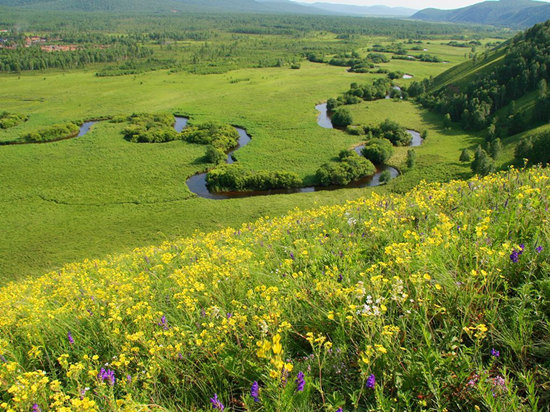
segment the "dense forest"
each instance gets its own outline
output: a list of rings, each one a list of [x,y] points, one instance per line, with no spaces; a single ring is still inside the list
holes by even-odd
[[[533,122],[550,121],[550,98],[547,88],[547,80],[550,75],[550,20],[519,34],[505,44],[505,57],[500,61],[495,63],[489,54],[485,54],[485,58],[477,63],[488,66],[462,87],[453,83],[430,93],[432,83],[428,80],[413,83],[408,89],[410,96],[419,96],[419,101],[425,106],[446,116],[449,121],[460,122],[465,129],[474,130],[487,129],[489,140],[518,133],[532,126]],[[534,110],[523,109],[516,101],[531,92],[537,93],[536,102]]]
[[[299,69],[299,61],[306,57],[314,61],[314,56],[321,56],[321,62],[327,57],[326,63],[351,67],[351,71],[364,72],[372,70],[375,64],[388,60],[374,49],[369,55],[359,57],[352,51],[365,46],[365,36],[387,36],[396,41],[414,46],[418,40],[456,37],[458,41],[466,32],[481,36],[505,36],[505,32],[495,29],[382,19],[347,18],[326,16],[165,14],[154,16],[140,14],[61,12],[13,10],[4,14],[0,6],[0,28],[7,29],[8,33],[0,35],[0,71],[15,72],[53,68],[67,69],[100,62],[115,63],[112,67],[104,68],[97,73],[101,76],[133,74],[153,69],[168,69],[190,71],[196,73],[220,73],[243,67],[272,67],[286,65]],[[27,36],[40,36],[40,43],[25,43]],[[71,46],[68,51],[57,50],[56,46]],[[325,35],[329,33],[336,37],[337,42]],[[42,50],[43,46],[54,46],[48,50]],[[317,38],[315,42],[310,42],[312,36]]]

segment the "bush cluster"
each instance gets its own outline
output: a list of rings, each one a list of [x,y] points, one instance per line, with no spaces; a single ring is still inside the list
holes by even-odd
[[[182,139],[192,143],[210,145],[225,152],[226,152],[238,145],[239,135],[236,129],[230,125],[222,125],[212,122],[209,122],[198,125],[189,127],[182,131]]]
[[[375,127],[363,126],[364,132],[377,138],[381,138],[389,140],[393,145],[398,146],[406,146],[410,145],[412,140],[412,136],[408,133],[405,127],[400,126],[397,122],[387,119],[383,122],[379,124],[381,125]]]
[[[316,172],[316,177],[318,184],[322,186],[340,185],[346,185],[361,178],[374,174],[376,169],[370,160],[368,160],[358,155],[354,151],[344,150],[340,153],[338,162],[332,162],[323,164]]]
[[[33,132],[31,132],[23,136],[23,141],[30,143],[36,143],[47,142],[72,137],[77,135],[80,129],[80,128],[77,124],[70,122],[62,124],[57,124],[43,128]]]
[[[126,139],[132,142],[139,143],[162,143],[177,140],[181,138],[173,127],[174,119],[173,115],[166,113],[157,113],[153,114],[145,113],[137,113],[132,115],[125,119],[131,123],[124,129],[123,133]],[[118,121],[118,118],[113,120]]]
[[[368,141],[365,145],[361,152],[362,155],[373,163],[377,165],[383,164],[392,156],[393,152],[393,145],[386,139],[377,138],[373,138]]]
[[[371,84],[363,84],[361,85],[355,82],[350,85],[350,89],[340,96],[336,98],[330,98],[327,102],[327,108],[329,111],[333,111],[338,107],[342,105],[356,104],[362,101],[371,101],[385,98],[389,94],[392,89],[391,80],[384,78],[377,79]]]
[[[28,120],[28,116],[23,114],[15,113],[10,113],[5,111],[0,113],[0,129],[7,129],[18,125]]]
[[[286,189],[299,187],[302,185],[302,181],[297,174],[291,172],[275,171],[252,171],[246,170],[239,165],[233,164],[229,165],[224,165],[210,171],[207,175],[206,180],[209,190],[214,192],[225,191],[242,191],[259,190]]]

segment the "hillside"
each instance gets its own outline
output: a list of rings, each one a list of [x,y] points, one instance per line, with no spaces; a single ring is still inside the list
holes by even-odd
[[[71,265],[42,277],[10,284],[0,290],[0,406],[9,410],[147,411],[152,410],[328,410],[546,410],[550,400],[542,384],[548,381],[550,307],[548,191],[550,180],[549,169],[535,169],[446,184],[422,185],[406,195],[372,195],[343,205],[292,213],[285,217],[262,219],[239,227],[136,250],[129,254]]]
[[[511,27],[529,27],[537,23],[543,22],[550,19],[550,3],[531,0],[500,0],[498,1],[487,1],[475,4],[471,6],[453,10],[442,10],[430,8],[422,10],[414,14],[411,18],[420,20],[431,21],[441,21],[459,23],[487,24],[491,25]]]
[[[550,75],[548,69],[550,62],[550,20],[519,34],[498,48],[480,55],[474,55],[472,59],[441,74],[431,81],[426,80],[422,83],[415,83],[408,89],[412,96],[422,95],[418,98],[424,106],[448,116],[449,120],[460,123],[466,130],[487,130],[489,140],[499,137],[506,137],[529,129],[539,124],[548,122],[550,118],[550,97],[547,86],[547,80]],[[522,105],[518,106],[515,101],[521,101]]]
[[[286,13],[309,14],[331,14],[331,13],[310,7],[306,7],[292,2],[258,2],[254,0],[210,0],[206,2],[202,0],[157,0],[153,2],[145,0],[0,0],[0,5],[21,7],[29,9],[56,10],[101,11],[134,12],[177,12],[224,13],[228,12],[239,13]]]

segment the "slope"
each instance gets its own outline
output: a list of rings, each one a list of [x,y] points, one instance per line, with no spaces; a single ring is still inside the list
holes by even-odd
[[[510,27],[528,27],[534,24],[545,21],[550,18],[550,5],[546,2],[530,0],[501,0],[497,1],[487,1],[475,4],[471,6],[453,10],[425,9],[418,12],[411,17],[414,19],[432,21],[444,21],[456,23],[465,23],[486,24]]]
[[[469,61],[448,70],[431,81],[412,84],[409,90],[413,96],[422,94],[419,99],[423,105],[444,115],[448,115],[452,121],[460,122],[465,129],[476,130],[488,129],[488,139],[509,136],[550,121],[550,97],[547,86],[547,80],[550,75],[548,69],[550,61],[550,21],[536,25],[525,32],[519,34],[495,50],[486,52],[482,55],[476,55]],[[522,100],[522,107],[518,107],[514,102]]]
[[[406,195],[374,195],[338,206],[294,212],[285,217],[262,219],[239,228],[203,234],[99,261],[85,261],[32,280],[11,284],[0,289],[0,405],[7,410],[147,411],[156,409],[205,411],[314,410],[546,410],[550,400],[544,385],[549,380],[550,298],[549,257],[550,225],[547,212],[550,170],[532,169],[442,185],[422,185]]]

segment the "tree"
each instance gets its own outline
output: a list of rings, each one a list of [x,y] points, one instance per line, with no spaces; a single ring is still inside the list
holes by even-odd
[[[502,145],[501,140],[498,138],[491,143],[490,150],[489,152],[492,158],[496,160],[500,155],[502,151]]]
[[[470,162],[471,160],[470,154],[468,150],[466,149],[464,149],[461,154],[459,160],[462,162]]]
[[[410,169],[414,167],[416,160],[416,153],[414,149],[409,149],[407,152],[407,167]]]
[[[349,125],[352,124],[353,120],[352,116],[350,112],[347,108],[340,107],[335,110],[335,111],[331,119],[334,126],[344,128]]]
[[[493,172],[495,168],[494,162],[487,153],[487,152],[480,147],[479,145],[474,155],[474,159],[471,165],[471,168],[474,173],[483,176],[487,175]]]

